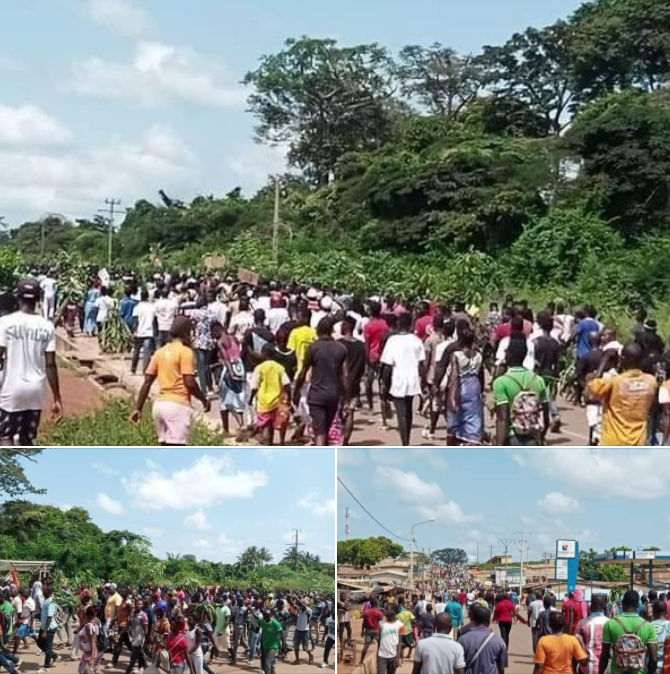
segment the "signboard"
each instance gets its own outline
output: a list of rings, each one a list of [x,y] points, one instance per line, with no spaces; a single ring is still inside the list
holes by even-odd
[[[250,270],[242,268],[238,268],[238,279],[240,282],[256,286],[259,281],[259,274]]]
[[[635,559],[646,560],[654,560],[656,557],[656,551],[634,551],[634,555]]]
[[[109,287],[111,279],[109,274],[106,268],[103,268],[98,271],[98,276],[103,286],[108,287]]]
[[[573,540],[569,540],[559,539],[556,544],[556,559],[574,559],[576,556],[577,543]]]
[[[227,259],[224,255],[220,254],[204,255],[203,258],[203,263],[207,269],[224,269],[227,264]]]
[[[555,579],[567,581],[568,579],[568,559],[555,559]]]

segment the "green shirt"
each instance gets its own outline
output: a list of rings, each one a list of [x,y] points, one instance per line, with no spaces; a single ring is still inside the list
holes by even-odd
[[[603,633],[602,642],[612,644],[612,651],[610,669],[611,674],[621,674],[622,670],[617,667],[614,659],[613,646],[617,639],[627,633],[632,633],[637,629],[640,624],[644,623],[643,627],[637,632],[637,635],[645,645],[649,643],[657,643],[657,638],[654,626],[649,623],[635,613],[625,613],[617,617],[626,628],[626,632],[614,619],[610,619],[603,627]],[[644,670],[638,670],[633,674],[644,674]]]
[[[262,648],[264,651],[273,650],[279,650],[281,645],[280,638],[280,634],[282,631],[282,625],[275,619],[271,619],[268,623],[263,619],[259,621],[262,632]]]
[[[0,612],[7,614],[7,620],[9,627],[8,632],[6,636],[12,636],[14,631],[13,618],[13,607],[9,601],[4,601],[0,607]]]
[[[496,406],[501,405],[507,405],[510,409],[516,397],[522,390],[531,390],[538,394],[541,404],[547,403],[549,399],[547,386],[543,378],[537,374],[523,367],[509,367],[507,373],[495,379],[492,386],[493,393]],[[510,420],[510,424],[508,433],[509,437],[514,435]]]
[[[219,634],[223,632],[225,628],[227,633],[228,630],[227,628],[228,618],[231,613],[230,608],[226,605],[225,605],[216,609],[216,621],[214,629],[214,633]]]

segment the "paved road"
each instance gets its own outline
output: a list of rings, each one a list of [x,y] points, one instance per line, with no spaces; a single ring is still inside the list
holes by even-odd
[[[510,647],[508,655],[509,662],[505,674],[532,674],[533,666],[532,646],[530,629],[522,623],[518,623],[513,626],[510,636]],[[356,643],[357,656],[359,659],[363,644],[360,635],[360,620],[354,620],[352,623],[354,639]],[[352,674],[356,668],[348,664],[338,663],[338,674]],[[412,662],[406,660],[396,674],[411,674],[412,668]],[[375,645],[370,646],[369,653],[374,653]],[[493,625],[494,633],[499,634],[498,627]]]

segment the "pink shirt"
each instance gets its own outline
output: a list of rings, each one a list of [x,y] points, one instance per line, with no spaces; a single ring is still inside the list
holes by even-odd
[[[602,646],[603,628],[608,619],[604,614],[596,614],[580,621],[577,630],[577,635],[580,635],[584,643],[586,652],[588,656],[588,663],[579,666],[582,674],[598,674],[599,659],[602,651]]]

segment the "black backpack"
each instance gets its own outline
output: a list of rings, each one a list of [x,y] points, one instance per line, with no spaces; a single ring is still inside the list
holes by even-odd
[[[99,653],[105,653],[109,648],[109,638],[103,627],[101,627],[98,632],[97,639],[97,648]]]

